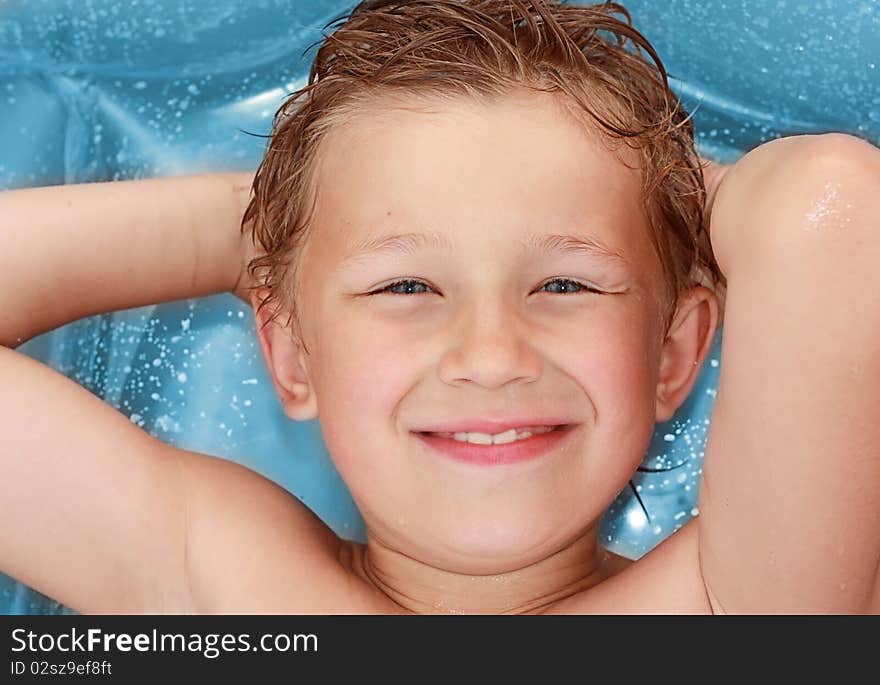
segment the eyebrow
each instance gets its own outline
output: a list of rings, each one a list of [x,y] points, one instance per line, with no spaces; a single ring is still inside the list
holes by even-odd
[[[352,253],[347,257],[346,261],[357,259],[376,254],[411,254],[424,247],[432,247],[451,250],[453,245],[446,236],[433,231],[425,233],[407,233],[373,236],[358,244]]]
[[[372,236],[358,244],[345,259],[343,264],[382,254],[412,254],[421,249],[428,247],[450,250],[454,247],[448,237],[433,231],[423,233],[412,232],[386,235]],[[596,237],[585,235],[561,234],[533,234],[520,244],[525,251],[534,250],[549,254],[577,254],[586,255],[627,266],[629,262],[620,252],[611,248]]]
[[[550,254],[556,253],[561,254],[583,254],[613,262],[617,262],[625,266],[629,264],[628,260],[619,251],[615,250],[594,236],[582,235],[552,234],[545,234],[541,235],[533,234],[523,244],[526,249],[531,249]]]

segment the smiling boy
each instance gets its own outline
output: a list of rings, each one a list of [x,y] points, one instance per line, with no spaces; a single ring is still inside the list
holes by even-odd
[[[309,87],[282,109],[246,215],[259,247],[238,239],[240,177],[223,176],[22,191],[0,197],[8,226],[0,252],[19,256],[3,273],[0,341],[9,346],[85,314],[229,290],[251,295],[260,343],[280,401],[292,420],[318,419],[329,451],[368,528],[366,545],[341,540],[288,493],[241,466],[163,445],[61,375],[9,349],[0,349],[0,412],[6,437],[0,451],[7,487],[0,504],[25,526],[0,534],[2,570],[84,612],[551,613],[876,612],[880,524],[880,435],[876,420],[880,366],[880,295],[869,286],[880,252],[877,149],[844,135],[797,137],[764,144],[711,184],[711,220],[685,114],[677,110],[662,76],[594,32],[609,31],[647,45],[610,7],[576,8],[542,2],[364,2],[318,54]],[[667,421],[686,398],[718,324],[720,271],[728,279],[722,371],[706,452],[699,516],[637,563],[603,550],[597,536],[599,518],[640,464],[656,421]],[[61,553],[66,572],[52,570]]]

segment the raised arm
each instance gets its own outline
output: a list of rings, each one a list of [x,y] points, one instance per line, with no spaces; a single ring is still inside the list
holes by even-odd
[[[880,558],[880,296],[877,274],[880,257],[880,151],[867,143],[844,135],[797,136],[765,144],[745,156],[723,179],[711,215],[712,245],[728,284],[720,381],[708,443],[700,500],[699,539],[702,574],[716,611],[743,613],[784,612],[879,612],[878,565]]]
[[[0,535],[0,569],[80,611],[180,611],[188,600],[184,581],[186,501],[182,471],[199,467],[200,459],[180,460],[180,452],[155,440],[119,413],[61,374],[10,348],[39,333],[93,313],[224,291],[233,287],[240,272],[239,223],[249,188],[248,176],[223,175],[20,190],[0,194],[0,342],[0,456],[0,507],[5,519]]]
[[[4,255],[0,277],[0,344],[14,348],[33,336],[87,315],[231,290],[240,272],[242,236],[238,227],[251,186],[249,174],[219,174],[123,182],[83,184],[0,192],[0,255]]]

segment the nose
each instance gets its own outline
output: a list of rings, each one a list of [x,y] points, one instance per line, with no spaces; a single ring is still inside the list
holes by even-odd
[[[471,307],[460,315],[452,328],[449,345],[439,364],[439,374],[443,382],[452,385],[472,383],[488,389],[498,388],[514,382],[535,382],[541,375],[543,366],[540,356],[529,343],[524,325],[515,312],[501,304],[483,302]]]

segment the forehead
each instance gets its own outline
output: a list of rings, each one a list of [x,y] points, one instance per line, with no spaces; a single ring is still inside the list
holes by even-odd
[[[606,140],[569,114],[554,95],[527,93],[492,101],[432,99],[406,103],[377,103],[331,129],[323,140],[316,169],[317,197],[314,229],[321,232],[321,244],[329,249],[368,242],[371,237],[395,231],[442,233],[451,245],[476,235],[526,235],[582,232],[636,259],[645,257],[646,232],[637,157],[624,145],[612,152]]]

